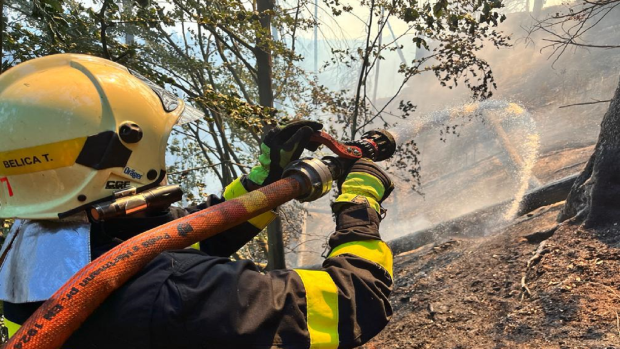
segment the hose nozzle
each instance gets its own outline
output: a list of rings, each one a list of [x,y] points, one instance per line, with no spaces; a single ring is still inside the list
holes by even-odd
[[[364,156],[371,159],[376,162],[388,159],[394,155],[396,148],[396,142],[393,136],[386,130],[380,129],[382,130],[372,130],[363,134],[360,141],[355,141],[355,143],[360,143],[363,148],[373,148]],[[364,154],[366,152],[362,150]]]
[[[358,159],[363,157],[368,158],[374,161],[382,161],[392,157],[396,149],[396,142],[393,136],[386,130],[372,130],[363,134],[361,139],[359,140],[342,143],[338,141],[328,134],[323,131],[319,131],[313,134],[311,138],[311,142],[322,144],[326,146],[331,150],[339,157],[346,159]]]

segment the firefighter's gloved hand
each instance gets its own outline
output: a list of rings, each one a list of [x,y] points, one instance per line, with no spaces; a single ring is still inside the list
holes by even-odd
[[[319,144],[310,144],[310,138],[313,133],[322,129],[323,125],[321,123],[313,121],[295,121],[281,127],[276,127],[270,130],[266,135],[261,145],[261,153],[259,157],[260,165],[253,168],[248,175],[247,179],[256,185],[261,186],[267,185],[281,179],[284,168],[292,161],[298,160],[304,149],[315,150]]]
[[[336,199],[333,204],[333,210],[337,213],[346,205],[366,202],[380,214],[382,213],[381,203],[387,198],[394,189],[394,185],[388,174],[369,159],[359,159],[354,163],[344,181],[339,182],[340,195]]]

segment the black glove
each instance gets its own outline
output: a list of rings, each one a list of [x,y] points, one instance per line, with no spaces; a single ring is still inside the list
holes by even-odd
[[[294,121],[282,127],[276,127],[270,130],[266,135],[261,145],[261,153],[259,157],[260,165],[253,168],[246,178],[257,185],[262,186],[270,184],[277,180],[281,179],[284,168],[292,161],[298,160],[304,149],[308,149],[313,151],[317,149],[318,145],[309,143],[310,138],[313,133],[322,129],[323,125],[316,121]]]

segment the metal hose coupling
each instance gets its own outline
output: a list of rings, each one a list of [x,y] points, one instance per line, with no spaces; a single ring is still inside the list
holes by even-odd
[[[330,169],[324,162],[318,159],[310,158],[303,158],[289,164],[284,170],[283,177],[296,177],[303,185],[305,192],[302,196],[297,198],[298,201],[303,202],[307,202],[317,200],[331,190],[333,179]]]

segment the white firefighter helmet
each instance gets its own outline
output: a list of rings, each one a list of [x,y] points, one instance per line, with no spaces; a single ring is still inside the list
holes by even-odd
[[[0,75],[0,205],[0,218],[58,219],[80,211],[94,202],[110,199],[116,191],[133,187],[140,191],[157,185],[165,174],[165,149],[174,124],[193,120],[203,115],[174,95],[123,66],[102,58],[73,54],[59,54],[24,62]]]

